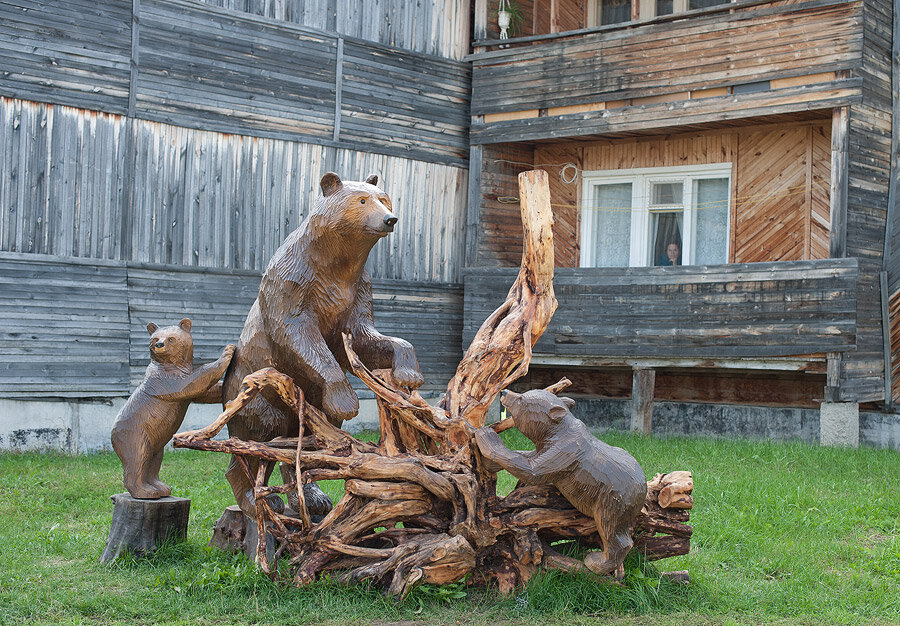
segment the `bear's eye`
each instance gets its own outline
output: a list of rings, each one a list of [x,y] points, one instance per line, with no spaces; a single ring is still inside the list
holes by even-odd
[[[168,342],[170,343],[174,341],[174,338],[171,338],[171,337],[167,339],[167,343]]]
[[[364,198],[363,197],[360,201],[361,204],[365,204],[366,203],[366,199]]]

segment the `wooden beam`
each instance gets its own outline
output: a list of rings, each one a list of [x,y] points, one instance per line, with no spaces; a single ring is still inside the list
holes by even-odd
[[[483,147],[479,145],[470,146],[469,163],[468,190],[468,201],[465,240],[466,246],[464,262],[466,267],[476,266],[477,262],[479,238],[482,228],[481,224],[482,204],[482,192],[481,188],[483,156]]]
[[[846,239],[847,217],[849,145],[849,125],[850,109],[846,106],[833,109],[832,126],[831,183],[830,198],[830,220],[831,224],[830,241],[830,258],[842,258],[846,256]]]
[[[892,410],[893,406],[892,393],[892,369],[891,336],[889,308],[889,304],[890,296],[888,288],[888,274],[885,270],[879,273],[880,283],[882,329],[884,370],[884,406],[886,410]]]
[[[335,96],[333,141],[338,142],[340,138],[342,107],[343,66],[344,48],[344,40],[342,37],[337,39],[336,54]]]
[[[487,39],[488,10],[488,0],[475,0],[474,5],[474,16],[473,39],[479,41]],[[474,51],[476,53],[484,50],[484,47],[476,47]]]
[[[652,434],[653,399],[655,382],[655,370],[643,368],[633,368],[632,407],[631,430],[646,435]]]

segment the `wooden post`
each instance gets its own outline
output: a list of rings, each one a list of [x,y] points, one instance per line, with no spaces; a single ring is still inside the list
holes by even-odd
[[[849,107],[840,107],[833,110],[832,126],[831,185],[830,202],[830,219],[831,223],[830,242],[830,258],[843,258],[846,254],[846,231],[847,217],[849,142]]]
[[[838,352],[827,353],[826,362],[826,375],[825,402],[836,402],[840,401],[840,378],[842,355]]]
[[[633,371],[632,406],[631,430],[648,436],[652,431],[653,399],[655,383],[655,370],[647,368],[635,367]]]
[[[479,235],[482,229],[481,219],[482,215],[482,192],[481,188],[483,157],[483,148],[479,145],[471,145],[470,150],[468,185],[468,199],[466,233],[466,246],[464,262],[466,268],[477,265]]]

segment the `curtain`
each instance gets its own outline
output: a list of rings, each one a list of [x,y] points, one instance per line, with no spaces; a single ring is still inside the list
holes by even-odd
[[[716,179],[694,180],[695,247],[694,258],[696,264],[727,264],[729,190],[729,182],[727,178]]]
[[[593,203],[585,209],[582,222],[586,233],[584,265],[590,267],[625,267],[629,266],[632,187],[631,183],[595,185],[593,189]]]

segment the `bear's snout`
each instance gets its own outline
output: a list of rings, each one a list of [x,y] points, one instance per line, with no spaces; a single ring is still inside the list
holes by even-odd
[[[165,347],[165,343],[162,341],[158,341],[155,343],[155,347],[158,349],[164,348]]]
[[[386,226],[392,229],[397,222],[398,218],[392,215],[385,217],[383,221]]]
[[[511,408],[522,395],[515,393],[508,390],[503,390],[500,397],[501,403],[505,408]]]

